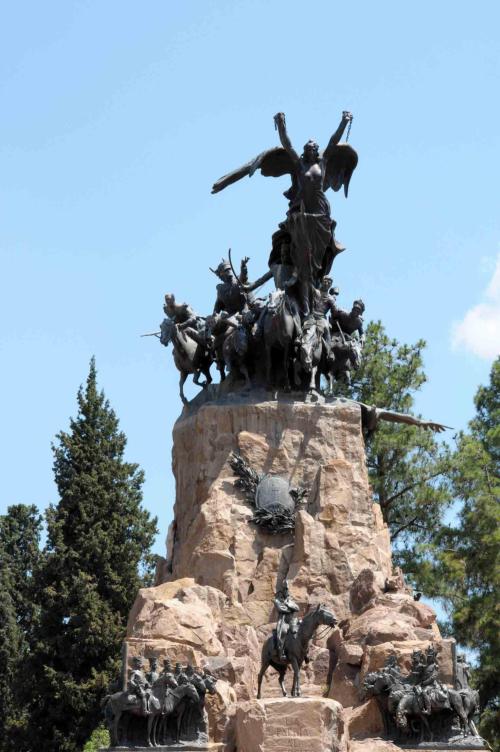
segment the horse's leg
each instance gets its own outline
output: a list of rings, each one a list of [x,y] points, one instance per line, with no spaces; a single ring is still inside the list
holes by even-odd
[[[119,746],[120,742],[119,735],[119,723],[121,716],[121,712],[114,713],[113,723],[112,736],[114,745]]]
[[[283,351],[283,358],[284,380],[284,388],[287,393],[291,390],[289,378],[289,345],[288,341],[284,344]]]
[[[300,669],[299,664],[295,656],[291,656],[290,659],[294,675],[292,689],[292,693],[291,693],[293,697],[300,697],[300,679],[299,675],[300,673]]]
[[[246,385],[247,388],[251,389],[252,385],[247,367],[245,364],[241,363],[239,366],[240,371],[243,373],[245,379]]]
[[[258,686],[257,699],[261,699],[261,687],[263,678],[270,664],[268,660],[262,662],[261,668],[259,672],[258,679]]]
[[[283,696],[286,697],[287,695],[286,689],[284,683],[284,679],[286,671],[286,667],[285,669],[280,671],[279,676],[279,682],[282,692]]]
[[[272,351],[270,345],[265,342],[266,364],[266,382],[267,386],[271,386],[272,370]]]
[[[183,403],[185,406],[188,402],[188,401],[185,396],[184,393],[183,387],[189,373],[182,371],[180,377],[179,384],[180,396]]]
[[[154,746],[152,740],[152,731],[153,721],[155,717],[154,713],[150,713],[147,718],[147,746],[150,747]]]

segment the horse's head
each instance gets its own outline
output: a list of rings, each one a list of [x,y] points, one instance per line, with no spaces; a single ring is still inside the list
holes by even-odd
[[[195,686],[191,683],[188,683],[180,686],[183,688],[183,696],[194,702],[200,702],[200,696]]]
[[[366,675],[363,684],[363,693],[366,698],[381,694],[390,690],[391,684],[390,677],[388,673],[382,670],[378,672],[372,672]]]
[[[165,318],[160,325],[160,341],[162,345],[167,346],[172,341],[174,333],[175,324],[173,320],[169,318]]]
[[[304,617],[303,621],[311,620],[315,626],[323,625],[333,627],[337,624],[337,620],[332,612],[323,604],[319,603],[316,607],[309,611]]]
[[[310,373],[313,367],[313,361],[314,349],[316,338],[316,327],[312,325],[303,330],[299,342],[299,359],[302,367],[306,373]]]

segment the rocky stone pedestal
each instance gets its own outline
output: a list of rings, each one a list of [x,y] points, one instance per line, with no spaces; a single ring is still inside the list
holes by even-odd
[[[401,573],[393,573],[389,535],[378,505],[374,504],[366,466],[360,407],[354,403],[306,404],[285,398],[260,400],[253,395],[186,408],[174,428],[173,467],[176,480],[176,499],[165,559],[159,568],[156,587],[140,590],[129,618],[126,645],[129,664],[135,654],[206,668],[218,678],[216,694],[206,696],[209,740],[222,743],[235,717],[240,738],[238,752],[291,750],[308,752],[345,749],[341,706],[345,708],[351,752],[387,752],[392,748],[382,741],[366,742],[383,734],[382,719],[375,700],[365,701],[360,693],[367,673],[380,669],[389,655],[396,655],[401,669],[409,670],[412,650],[424,650],[432,643],[438,654],[441,682],[452,686],[454,641],[441,639],[432,608],[415,601]],[[302,699],[282,699],[275,671],[268,670],[262,688],[263,701],[254,701],[262,645],[275,626],[274,591],[285,577],[302,614],[318,602],[334,612],[340,624],[329,634],[319,630],[309,649],[310,663],[302,669]],[[296,513],[295,530],[275,535],[252,523],[253,507],[239,487],[230,461],[234,451],[258,474],[281,475],[290,485],[309,489],[308,498]]]
[[[343,710],[340,704],[331,700],[319,698],[275,698],[264,700],[256,700],[243,703],[238,706],[234,722],[234,752],[346,752],[347,748],[343,715]]]

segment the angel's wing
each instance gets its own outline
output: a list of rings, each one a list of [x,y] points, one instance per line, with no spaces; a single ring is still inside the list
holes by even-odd
[[[345,195],[347,198],[349,183],[358,162],[358,153],[347,143],[342,143],[334,146],[327,161],[323,189],[331,188],[337,192],[343,185]]]
[[[279,177],[288,173],[293,174],[293,163],[289,155],[283,147],[274,147],[263,152],[246,164],[222,177],[214,183],[211,193],[216,193],[222,190],[231,184],[246,176],[251,177],[257,169],[260,169],[262,176],[268,176]]]

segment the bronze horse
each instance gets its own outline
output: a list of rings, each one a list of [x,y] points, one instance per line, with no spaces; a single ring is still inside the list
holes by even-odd
[[[284,645],[284,650],[286,657],[285,662],[280,658],[276,642],[275,636],[271,635],[263,645],[261,661],[261,667],[258,678],[258,691],[257,698],[261,698],[261,686],[263,677],[270,665],[279,673],[279,683],[284,696],[288,696],[284,684],[284,678],[287,668],[291,666],[294,674],[291,697],[300,697],[300,669],[307,656],[309,645],[319,625],[334,627],[337,621],[333,613],[328,610],[323,604],[318,604],[316,608],[309,611],[300,622],[296,634],[289,630],[286,635]]]
[[[183,390],[184,384],[189,374],[194,374],[193,382],[203,388],[212,382],[210,368],[212,361],[205,348],[183,332],[171,319],[165,318],[160,327],[160,342],[165,346],[172,342],[174,362],[180,374],[179,389],[182,402],[188,404]],[[205,383],[199,380],[202,373],[205,377]]]
[[[300,335],[300,320],[297,311],[293,311],[293,303],[284,292],[274,294],[278,299],[275,307],[268,307],[264,315],[263,326],[263,337],[266,365],[266,379],[268,384],[272,383],[272,361],[273,351],[281,352],[285,388],[286,392],[290,390],[290,384],[289,373],[294,341]]]

